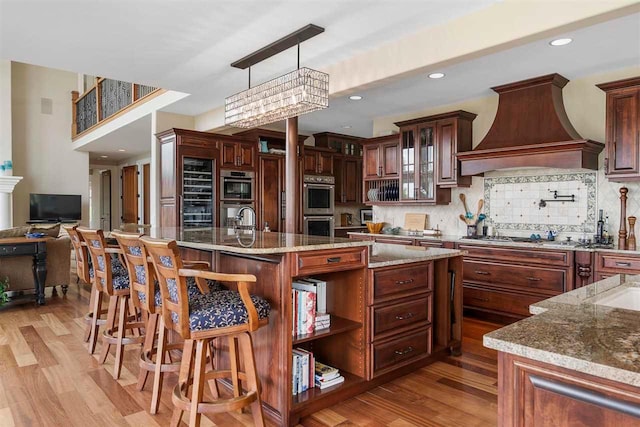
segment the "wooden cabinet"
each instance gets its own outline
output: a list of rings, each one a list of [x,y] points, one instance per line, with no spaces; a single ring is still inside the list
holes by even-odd
[[[471,183],[471,176],[461,176],[457,153],[472,150],[472,122],[477,115],[463,111],[453,112],[395,123],[400,128],[401,160],[401,184],[400,201],[415,201],[432,204],[445,204],[450,202],[451,196],[449,188],[458,187],[469,187]]]
[[[619,274],[640,274],[640,254],[627,253],[597,252],[595,255],[595,271],[597,278],[604,278]]]
[[[210,226],[215,225],[216,211],[217,167],[218,153],[217,144],[220,138],[227,138],[215,134],[179,129],[170,129],[158,134],[160,163],[159,214],[159,223],[166,231],[163,237],[170,238],[175,238],[174,227],[187,226],[186,221],[195,221],[195,218],[206,219]],[[208,185],[208,195],[203,187],[198,188],[202,191],[193,196],[185,187],[193,181],[188,179],[197,176],[199,184]],[[202,163],[201,173],[185,172],[186,164]],[[193,215],[184,214],[193,211]]]
[[[263,229],[267,221],[272,232],[283,232],[285,216],[284,207],[284,156],[264,154],[258,154],[258,175],[257,184],[258,188],[257,207],[257,225],[258,229]]]
[[[335,181],[335,204],[357,204],[362,203],[362,159],[349,156],[333,155],[333,166]]]
[[[373,378],[429,356],[432,350],[433,298],[433,262],[427,262],[407,265],[373,269],[369,271],[369,299],[368,303],[369,325],[368,341],[370,364],[370,376]]]
[[[244,142],[224,141],[219,143],[219,147],[221,156],[221,168],[234,169],[251,170],[255,169],[256,146],[253,142]]]
[[[638,409],[640,405],[640,394],[637,387],[570,370],[552,365],[505,353],[499,353],[498,406],[498,425],[503,426],[613,426],[625,427],[638,426]]]
[[[333,175],[333,152],[330,150],[323,150],[315,148],[304,147],[303,162],[303,173],[311,175]]]
[[[464,290],[463,297],[465,311],[480,317],[511,322],[529,316],[529,305],[570,290],[574,289],[574,251],[551,250],[532,248],[494,247],[482,245],[458,244],[458,249],[469,251],[464,258],[463,281]]]
[[[363,143],[363,160],[364,170],[363,174],[365,179],[375,179],[398,178],[399,174],[399,162],[400,158],[399,151],[399,142],[398,135],[391,135],[382,137],[366,139]]]
[[[606,92],[606,112],[605,173],[610,180],[619,182],[624,181],[635,181],[640,180],[640,77],[633,78],[596,85]]]

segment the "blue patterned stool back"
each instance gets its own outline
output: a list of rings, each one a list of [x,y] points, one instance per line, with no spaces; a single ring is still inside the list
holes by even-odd
[[[76,272],[79,278],[86,283],[91,283],[91,276],[90,272],[91,268],[90,257],[87,247],[82,244],[84,240],[77,230],[77,226],[63,226],[63,227],[67,232],[69,234],[75,255],[76,263]]]
[[[126,270],[123,271],[119,262],[111,259],[111,253],[106,252],[107,246],[105,242],[104,234],[102,230],[93,230],[79,227],[77,230],[80,234],[86,243],[92,260],[94,276],[94,283],[99,291],[105,292],[109,295],[121,294],[129,291],[129,278]]]
[[[123,252],[125,262],[130,280],[131,296],[135,306],[152,314],[156,312],[155,293],[155,276],[152,265],[151,267],[147,260],[148,256],[143,244],[140,239],[140,234],[136,233],[122,232],[112,232],[112,236],[117,240],[119,245]]]

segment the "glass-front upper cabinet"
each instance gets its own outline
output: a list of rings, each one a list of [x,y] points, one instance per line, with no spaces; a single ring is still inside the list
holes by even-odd
[[[404,200],[414,200],[416,197],[416,159],[415,134],[416,130],[415,127],[401,129],[401,193],[400,198]]]
[[[422,200],[435,200],[435,124],[433,125],[420,126],[418,129],[419,137],[419,144],[418,157],[416,161],[419,165],[418,174],[416,181],[418,186],[416,197]]]

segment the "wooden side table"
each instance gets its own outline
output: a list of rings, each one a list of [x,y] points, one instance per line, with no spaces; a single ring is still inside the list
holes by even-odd
[[[44,291],[46,275],[46,242],[51,238],[35,238],[18,237],[10,238],[0,239],[0,257],[22,256],[33,255],[33,265],[34,285],[36,293],[36,304],[41,305],[45,305],[45,300]]]

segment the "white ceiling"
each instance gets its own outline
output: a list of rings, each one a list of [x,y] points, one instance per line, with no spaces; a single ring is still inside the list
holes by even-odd
[[[152,129],[151,115],[146,115],[141,118],[117,129],[100,138],[97,144],[91,144],[91,148],[81,148],[80,151],[90,151],[90,164],[117,164],[125,160],[133,157],[140,156],[150,153],[150,149]],[[122,153],[122,149],[127,150]],[[106,154],[107,158],[103,158]]]

